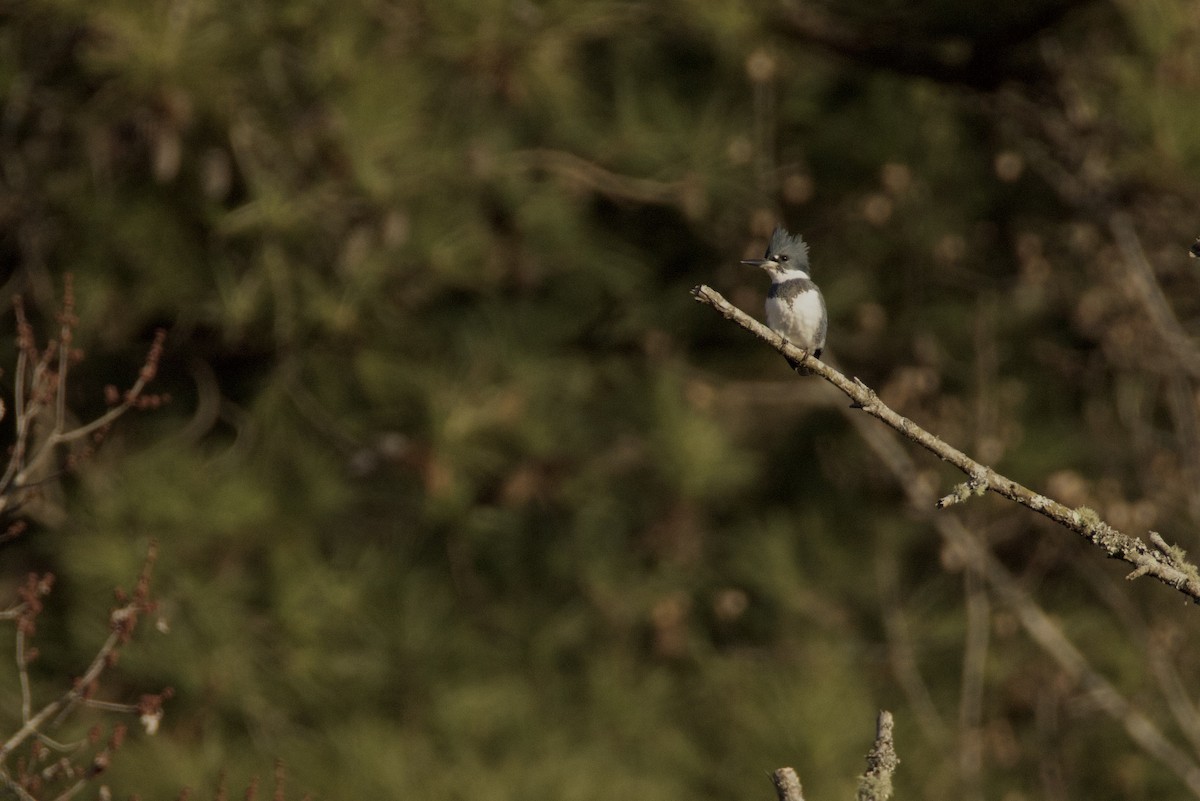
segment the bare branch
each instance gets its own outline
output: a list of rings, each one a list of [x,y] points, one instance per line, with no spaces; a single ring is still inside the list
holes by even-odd
[[[1192,747],[1193,755],[1200,755],[1200,712],[1192,698],[1189,683],[1172,662],[1169,643],[1172,639],[1161,632],[1151,633],[1150,626],[1128,594],[1120,591],[1119,586],[1094,563],[1080,560],[1074,564],[1078,571],[1123,623],[1134,647],[1146,654],[1146,663],[1157,683],[1165,706]]]
[[[18,625],[16,635],[16,642],[15,657],[17,664],[21,695],[21,705],[22,721],[28,721],[32,713],[32,706],[28,667],[29,660],[26,654],[26,627]]]
[[[867,755],[867,771],[860,779],[857,795],[858,801],[886,801],[892,796],[892,776],[900,761],[894,747],[893,728],[893,718],[890,712],[881,709],[877,721],[877,731],[874,745]]]
[[[1033,600],[1020,581],[990,552],[984,543],[953,514],[935,514],[932,509],[933,493],[920,483],[907,480],[916,472],[915,463],[892,432],[874,425],[847,410],[845,413],[870,447],[894,475],[916,510],[928,516],[943,538],[962,552],[967,563],[978,567],[995,594],[1014,614],[1031,639],[1058,664],[1063,672],[1087,692],[1099,709],[1121,724],[1130,738],[1144,751],[1178,776],[1194,795],[1200,796],[1200,766],[1184,752],[1168,740],[1154,722],[1123,696],[1088,660],[1064,633],[1059,625]]]
[[[958,756],[961,780],[963,785],[961,795],[964,800],[986,798],[983,791],[984,735],[984,700],[986,689],[986,670],[990,641],[992,611],[988,591],[980,565],[968,563],[963,571],[965,597],[966,633],[964,645],[959,713],[961,743]]]
[[[133,386],[126,392],[122,401],[100,417],[88,423],[67,431],[63,431],[57,427],[42,444],[37,453],[12,481],[15,486],[20,487],[48,460],[58,446],[79,440],[112,424],[117,419],[136,405],[146,386],[155,376],[164,345],[166,334],[163,329],[159,329],[148,353],[146,362]],[[60,387],[59,398],[64,394]]]
[[[510,162],[514,167],[524,170],[533,169],[546,171],[613,198],[647,204],[671,205],[677,203],[688,189],[684,181],[666,182],[620,175],[570,152],[550,149],[532,149],[513,152],[510,156]]]
[[[932,695],[920,669],[899,587],[899,571],[894,547],[885,547],[876,550],[876,570],[883,626],[888,645],[887,650],[893,673],[908,699],[908,704],[924,734],[936,747],[942,748],[949,738],[947,727],[933,700]]]
[[[804,801],[804,796],[798,775],[792,767],[783,767],[773,772],[773,781],[776,791],[778,801]]]
[[[11,793],[21,801],[39,801],[35,797],[31,795],[19,784],[6,775],[0,772],[0,786],[3,786],[4,790]]]
[[[114,388],[108,390],[111,408],[98,418],[70,429],[66,400],[67,382],[72,363],[79,360],[79,353],[72,347],[77,323],[73,285],[68,275],[65,283],[63,303],[58,313],[59,338],[39,347],[20,295],[13,299],[17,333],[17,356],[14,380],[13,412],[14,439],[0,477],[0,513],[9,512],[28,500],[37,485],[54,479],[57,474],[52,464],[66,446],[92,438],[93,442],[66,456],[67,469],[71,468],[81,452],[86,456],[109,426],[130,409],[155,407],[166,401],[167,396],[147,395],[145,389],[156,373],[163,354],[165,331],[157,331],[135,383],[123,393]],[[0,418],[5,413],[0,403]],[[10,529],[9,534],[20,533]]]
[[[55,419],[53,431],[55,435],[61,434],[66,424],[66,386],[71,357],[71,346],[74,336],[74,327],[77,321],[74,310],[75,302],[72,275],[68,273],[64,280],[64,296],[62,308],[59,314],[60,330],[59,346],[57,350],[58,362],[57,388],[55,400]]]
[[[113,664],[115,652],[128,642],[140,615],[150,609],[149,579],[157,554],[157,546],[152,542],[133,594],[125,600],[124,605],[113,610],[110,616],[111,632],[97,652],[86,670],[61,697],[47,704],[36,713],[25,718],[22,726],[0,746],[0,767],[14,751],[32,736],[41,736],[43,727],[51,721],[60,722],[66,714],[93,691],[97,681],[106,668]]]
[[[716,291],[706,286],[698,286],[692,290],[693,296],[769,344],[786,357],[830,382],[850,398],[853,406],[878,419],[904,436],[960,470],[969,477],[968,486],[974,484],[1035,511],[1082,536],[1112,557],[1120,559],[1133,566],[1138,574],[1152,576],[1200,603],[1200,571],[1181,557],[1182,552],[1174,548],[1170,554],[1119,531],[1101,520],[1094,510],[1084,507],[1072,509],[1044,495],[1035,492],[971,458],[884,404],[872,389],[859,380],[850,378],[792,344],[731,304]]]
[[[1135,290],[1136,296],[1154,328],[1178,364],[1193,378],[1200,377],[1200,354],[1193,339],[1181,325],[1163,291],[1147,258],[1131,218],[1126,212],[1113,212],[1107,220],[1112,235],[1120,250],[1127,269],[1128,285]]]

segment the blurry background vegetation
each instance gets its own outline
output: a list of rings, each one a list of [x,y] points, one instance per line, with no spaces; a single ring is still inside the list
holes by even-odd
[[[34,674],[43,695],[65,685],[102,639],[112,586],[131,582],[151,537],[162,546],[156,581],[167,635],[144,627],[104,692],[115,700],[174,686],[161,733],[133,735],[105,779],[116,793],[158,799],[287,766],[289,786],[328,799],[767,799],[770,769],[796,764],[812,798],[848,797],[881,706],[896,713],[901,797],[1152,798],[1183,796],[1186,786],[1104,714],[943,543],[844,417],[842,400],[688,297],[702,281],[759,315],[766,277],[740,266],[778,220],[806,235],[831,314],[831,354],[899,410],[1011,476],[1140,536],[1149,528],[1194,549],[1200,505],[1196,340],[1167,341],[1113,234],[1113,219],[1130,221],[1182,331],[1200,334],[1200,284],[1185,251],[1200,228],[1200,6],[1189,0],[1014,0],[1010,3],[687,0],[0,0],[0,255],[5,297],[19,291],[50,321],[66,272],[74,273],[86,360],[72,380],[72,407],[83,417],[102,409],[102,386],[132,381],[155,326],[171,332],[158,388],[174,396],[169,408],[125,421],[103,450],[64,484],[65,523],[37,525],[0,553],[7,585],[34,569],[58,573]],[[1164,586],[1122,582],[1125,570],[1029,513],[987,497],[958,510],[1094,665],[1191,757],[1186,704],[1164,700],[1164,674],[1196,689],[1198,614]],[[918,480],[946,490],[959,478],[917,453]],[[19,697],[6,679],[0,705],[7,731],[19,724]]]

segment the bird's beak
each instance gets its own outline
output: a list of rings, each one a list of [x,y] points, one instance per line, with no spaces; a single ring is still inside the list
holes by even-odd
[[[747,259],[740,262],[745,265],[754,266],[762,268],[771,263],[771,261],[766,259]]]

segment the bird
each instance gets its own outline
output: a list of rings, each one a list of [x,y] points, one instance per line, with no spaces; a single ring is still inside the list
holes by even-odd
[[[796,346],[804,350],[810,355],[820,358],[826,343],[828,321],[825,303],[821,292],[811,278],[807,245],[800,235],[792,235],[780,225],[772,233],[764,258],[742,260],[742,264],[760,267],[768,273],[772,282],[767,296],[765,308],[768,326]],[[790,357],[789,363],[800,375],[808,375],[812,372]]]

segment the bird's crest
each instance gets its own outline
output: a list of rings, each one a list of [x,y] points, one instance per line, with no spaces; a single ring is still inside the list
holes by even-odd
[[[791,235],[782,226],[777,226],[773,231],[766,254],[767,259],[785,253],[789,258],[798,260],[800,265],[808,266],[808,246],[799,234]]]

